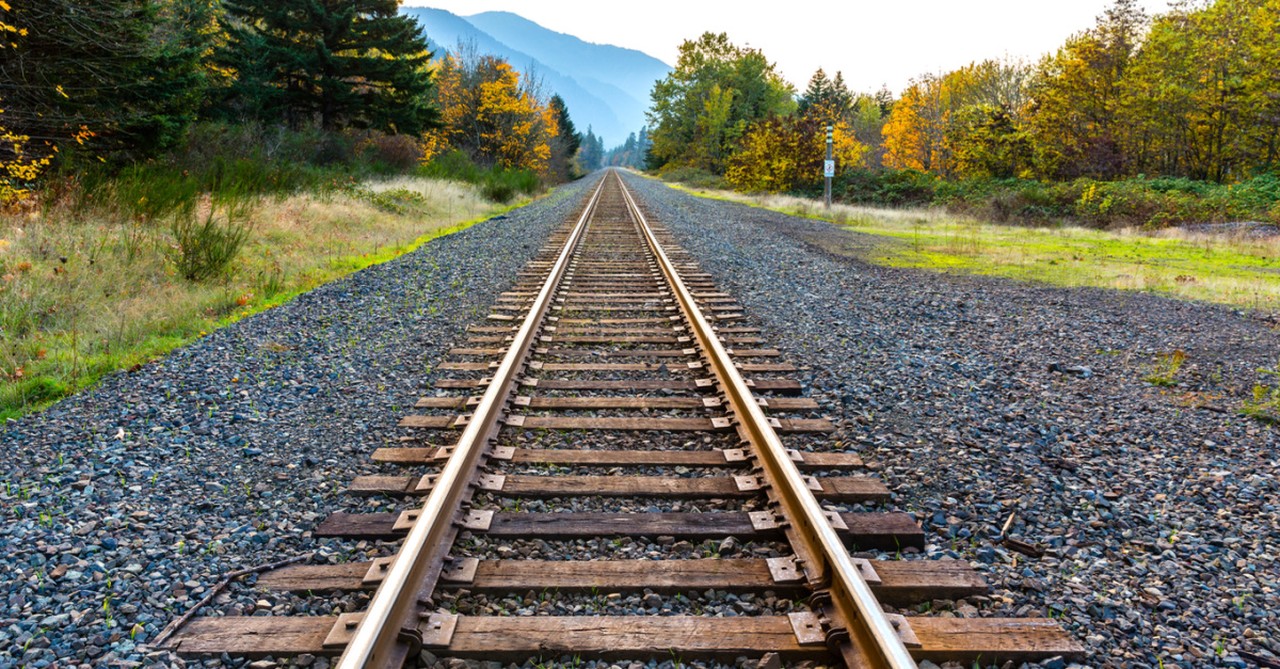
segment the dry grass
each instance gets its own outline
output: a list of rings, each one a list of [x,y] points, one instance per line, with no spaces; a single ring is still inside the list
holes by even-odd
[[[127,220],[108,212],[74,214],[70,207],[57,206],[0,219],[0,409],[0,415],[15,415],[90,384],[106,373],[142,362],[226,323],[282,302],[291,296],[348,273],[406,252],[432,237],[496,213],[498,207],[484,200],[473,186],[446,181],[402,178],[332,193],[257,199],[249,204],[250,237],[225,275],[199,284],[179,277],[173,262],[174,240],[168,223]]]

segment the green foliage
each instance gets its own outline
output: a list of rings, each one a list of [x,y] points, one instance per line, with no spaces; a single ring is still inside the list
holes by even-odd
[[[601,168],[604,161],[604,151],[603,140],[594,134],[593,130],[589,125],[587,133],[583,138],[578,156],[578,162],[583,171],[589,173]]]
[[[723,177],[714,174],[704,169],[693,167],[674,167],[660,171],[660,175],[664,180],[684,184],[695,188],[716,189],[726,188],[727,185]]]
[[[733,45],[725,34],[705,33],[696,40],[687,40],[681,46],[676,68],[664,79],[656,82],[651,94],[653,105],[648,114],[652,144],[649,166],[658,169],[668,164],[701,168],[716,173],[722,173],[735,144],[752,122],[795,110],[794,88],[783,79],[760,51]]]
[[[519,194],[534,194],[541,188],[541,181],[535,171],[505,168],[496,165],[488,169],[479,166],[462,150],[452,150],[439,155],[417,169],[419,176],[456,180],[479,185],[482,193],[489,201],[507,204]]]
[[[406,154],[415,146],[411,139],[368,131],[325,132],[314,128],[300,131],[246,124],[203,123],[190,127],[181,145],[161,157],[119,168],[109,164],[91,164],[75,169],[64,165],[42,193],[48,207],[69,192],[74,210],[85,214],[107,210],[139,223],[163,222],[176,213],[192,213],[203,194],[235,192],[239,198],[254,195],[288,195],[304,190],[329,190],[371,175],[408,171],[416,166],[416,158],[406,165]]]
[[[1100,181],[1084,178],[1063,182],[1046,182],[1034,180],[981,178],[948,180],[917,170],[849,170],[839,174],[832,188],[837,199],[843,202],[894,206],[941,206],[1000,222],[1027,223],[1075,223],[1097,228],[1132,227],[1160,228],[1184,224],[1242,221],[1277,221],[1277,208],[1280,204],[1280,177],[1266,173],[1232,186],[1180,178],[1132,179],[1117,181]],[[821,192],[821,182],[816,179],[796,193],[813,196]]]
[[[630,133],[623,144],[609,151],[604,161],[609,165],[639,169],[646,168],[648,155],[651,144],[648,134],[648,127],[643,127],[636,133]]]
[[[1136,52],[1124,79],[1125,97],[1121,115],[1130,131],[1125,137],[1125,152],[1135,171],[1157,172],[1223,182],[1237,180],[1261,170],[1274,169],[1280,156],[1280,79],[1276,75],[1275,64],[1280,57],[1280,0],[1217,0],[1211,3],[1179,5],[1154,21],[1140,49]]]
[[[185,212],[176,216],[171,224],[171,230],[175,243],[171,258],[181,276],[190,281],[199,282],[218,277],[225,273],[249,238],[251,229],[243,203],[235,203],[220,209],[210,203],[204,212]]]
[[[1280,362],[1275,367],[1270,369],[1261,368],[1257,370],[1259,374],[1274,380],[1274,385],[1264,382],[1256,383],[1252,390],[1252,398],[1243,402],[1242,407],[1242,413],[1261,421],[1280,424]],[[1243,608],[1243,602],[1237,602],[1237,607]]]
[[[541,185],[537,174],[529,170],[522,170],[493,168],[486,175],[484,179],[480,184],[482,194],[491,201],[504,204],[508,203],[519,194],[529,195],[537,192]]]
[[[554,180],[562,182],[578,178],[581,173],[576,159],[584,137],[577,131],[563,99],[558,95],[553,95],[548,103],[549,109],[555,120],[556,132],[550,143],[551,156],[549,161],[548,172]]]
[[[223,112],[271,123],[284,122],[296,129],[315,123],[327,131],[345,127],[372,128],[391,133],[418,134],[437,125],[439,113],[429,100],[432,85],[427,44],[415,20],[399,15],[396,0],[351,0],[344,2],[314,2],[310,0],[225,0],[228,40],[220,58],[235,74]]]
[[[798,111],[805,114],[811,110],[817,110],[823,121],[829,122],[844,118],[854,110],[855,97],[845,84],[841,71],[833,78],[828,78],[824,70],[819,68],[811,78],[805,91],[799,101]]]
[[[73,146],[89,152],[94,158],[129,159],[152,155],[171,146],[180,138],[202,104],[208,84],[208,72],[202,59],[211,42],[214,13],[211,3],[201,0],[103,0],[87,3],[76,0],[45,0],[21,3],[21,8],[5,18],[22,37],[19,42],[0,49],[0,72],[6,128],[19,136],[28,136],[43,144],[47,154],[60,145],[64,157]],[[0,162],[8,161],[7,147],[0,147]]]

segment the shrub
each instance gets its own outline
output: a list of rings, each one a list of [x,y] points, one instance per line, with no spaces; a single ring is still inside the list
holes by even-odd
[[[481,191],[484,197],[491,201],[505,204],[511,201],[515,197],[516,190],[512,184],[500,179],[494,179],[490,180],[485,180],[481,187]]]
[[[891,205],[926,205],[934,202],[934,188],[941,180],[928,173],[912,170],[890,170],[883,173],[878,184],[876,196],[880,203]]]
[[[435,156],[429,161],[418,168],[417,173],[422,177],[448,179],[467,182],[478,185],[484,197],[493,202],[508,203],[520,193],[529,194],[535,193],[543,186],[539,176],[535,171],[503,168],[495,165],[487,170],[477,165],[464,151],[452,150]]]
[[[485,171],[475,164],[466,153],[455,149],[436,155],[429,161],[418,168],[417,173],[422,177],[449,179],[477,184],[485,179]]]
[[[681,183],[695,188],[714,189],[724,189],[728,186],[722,177],[700,168],[683,166],[663,170],[658,174],[664,181]]]
[[[426,198],[419,192],[403,188],[396,188],[382,191],[357,190],[356,195],[379,209],[390,213],[401,214],[405,213],[413,206],[424,206],[428,203]]]
[[[373,133],[364,142],[362,148],[362,154],[377,165],[399,172],[407,171],[413,168],[418,164],[423,153],[421,144],[411,136],[401,134],[389,135],[378,133]]]

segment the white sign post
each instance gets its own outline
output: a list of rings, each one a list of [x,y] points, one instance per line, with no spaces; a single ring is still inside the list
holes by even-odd
[[[835,162],[833,154],[833,125],[826,125],[826,155],[824,163],[824,181],[825,179],[824,194],[825,205],[829,210],[832,200],[832,179],[835,175]]]

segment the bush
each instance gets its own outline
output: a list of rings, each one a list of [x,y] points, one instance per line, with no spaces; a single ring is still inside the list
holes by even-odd
[[[433,157],[429,162],[419,167],[417,171],[419,175],[424,177],[456,180],[474,184],[480,187],[483,196],[492,202],[507,203],[514,199],[517,194],[534,194],[543,186],[538,173],[528,170],[511,169],[494,166],[487,170],[477,165],[464,151],[452,150]]]
[[[378,167],[397,172],[404,172],[416,167],[422,158],[423,152],[421,144],[411,136],[399,134],[389,135],[378,133],[373,133],[364,142],[362,146],[362,154],[366,159],[371,161]]]
[[[681,183],[695,188],[712,189],[727,189],[727,184],[722,177],[700,168],[683,166],[677,167],[665,168],[659,172],[659,176],[665,181]]]
[[[466,153],[455,149],[437,155],[417,169],[417,173],[422,177],[448,179],[477,184],[485,179],[485,171],[474,163]]]
[[[531,194],[537,191],[540,181],[535,173],[525,170],[503,170],[495,167],[485,178],[481,184],[481,189],[483,196],[492,201],[502,203],[509,203],[518,193]]]
[[[906,205],[923,205],[933,203],[935,199],[934,189],[942,181],[928,173],[912,170],[890,170],[882,174],[877,185],[876,197],[880,203],[897,206]]]
[[[1157,227],[1193,223],[1280,219],[1280,176],[1265,174],[1237,184],[1225,185],[1178,178],[1139,178],[1117,181],[1100,181],[1084,178],[1068,182],[1044,182],[1022,179],[989,179],[945,180],[927,173],[910,170],[847,170],[836,178],[833,191],[839,201],[892,206],[942,206],[999,222],[1042,224],[1069,221],[1096,227],[1131,226]],[[813,198],[822,193],[819,181],[798,193]]]

